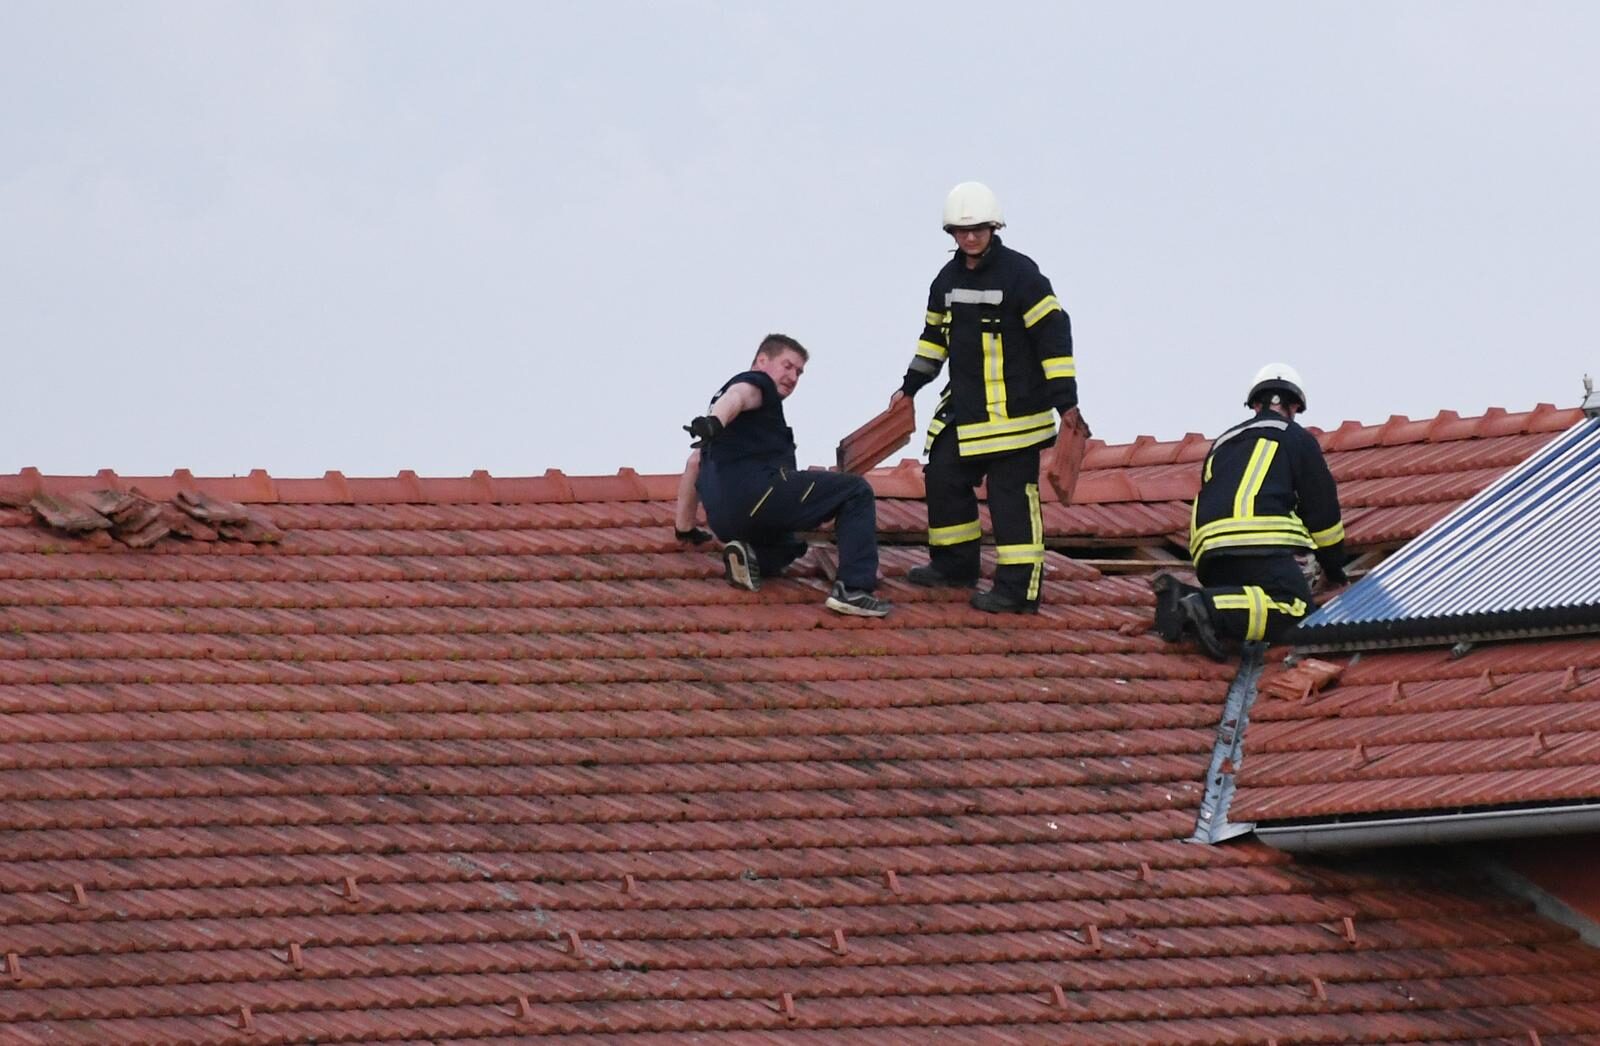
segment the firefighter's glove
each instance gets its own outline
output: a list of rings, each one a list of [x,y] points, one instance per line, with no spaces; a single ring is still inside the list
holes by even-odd
[[[1344,556],[1336,554],[1317,555],[1317,561],[1321,564],[1325,587],[1331,588],[1343,586],[1349,582],[1344,570]]]
[[[724,424],[714,416],[709,415],[694,418],[689,424],[682,428],[696,439],[690,444],[692,448],[702,448],[716,440],[724,432]]]
[[[705,529],[698,527],[692,527],[686,530],[674,528],[675,537],[678,542],[692,544],[697,546],[712,540],[713,535]]]

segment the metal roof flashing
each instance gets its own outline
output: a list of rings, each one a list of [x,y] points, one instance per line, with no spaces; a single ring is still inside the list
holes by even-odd
[[[1350,588],[1308,617],[1288,638],[1298,651],[1326,652],[1600,632],[1600,411],[1595,411],[1386,559]]]
[[[1255,823],[1254,837],[1277,849],[1292,853],[1337,853],[1394,846],[1428,844],[1438,845],[1577,834],[1600,831],[1600,803],[1586,802],[1563,805],[1549,804],[1522,808],[1379,817],[1311,823]]]

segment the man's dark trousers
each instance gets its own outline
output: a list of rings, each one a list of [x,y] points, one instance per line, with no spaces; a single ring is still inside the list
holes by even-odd
[[[752,545],[762,576],[774,576],[806,552],[806,544],[794,532],[813,529],[834,518],[840,559],[838,577],[851,590],[874,591],[878,583],[875,496],[868,482],[860,476],[817,470],[798,470],[760,465],[721,467],[707,463],[702,468],[697,486],[712,529],[723,541],[740,540]]]

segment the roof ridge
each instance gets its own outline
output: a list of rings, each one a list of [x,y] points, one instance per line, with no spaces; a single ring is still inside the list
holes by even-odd
[[[276,503],[331,504],[516,504],[661,501],[675,498],[679,473],[645,474],[625,466],[612,475],[571,475],[554,467],[537,476],[495,476],[480,468],[463,477],[424,477],[409,469],[387,477],[351,477],[336,469],[317,477],[276,477],[259,468],[241,476],[197,477],[188,469],[175,469],[169,476],[124,476],[109,468],[90,475],[47,475],[30,466],[14,474],[0,475],[0,503],[19,504],[41,494],[59,495],[91,490],[136,490],[153,499],[168,499],[185,490],[246,504]],[[1564,431],[1583,417],[1581,408],[1540,403],[1530,411],[1512,412],[1496,407],[1466,419],[1447,409],[1428,419],[1413,420],[1399,414],[1376,426],[1348,420],[1332,431],[1309,427],[1329,453],[1376,447]],[[1176,440],[1160,440],[1144,434],[1122,445],[1089,439],[1083,467],[1084,474],[1100,472],[1102,477],[1084,476],[1075,500],[1083,503],[1165,500],[1174,495],[1163,486],[1159,492],[1144,489],[1155,481],[1115,474],[1120,470],[1201,461],[1212,438],[1191,432]],[[895,465],[872,469],[866,474],[879,498],[922,498],[922,466],[917,458],[905,458]],[[1055,499],[1052,491],[1042,492],[1046,501]]]

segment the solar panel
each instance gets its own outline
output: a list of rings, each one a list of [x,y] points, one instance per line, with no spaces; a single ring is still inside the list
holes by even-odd
[[[1320,650],[1437,643],[1600,630],[1600,417],[1588,417],[1395,553],[1355,585],[1306,619],[1289,638],[1298,648]]]

